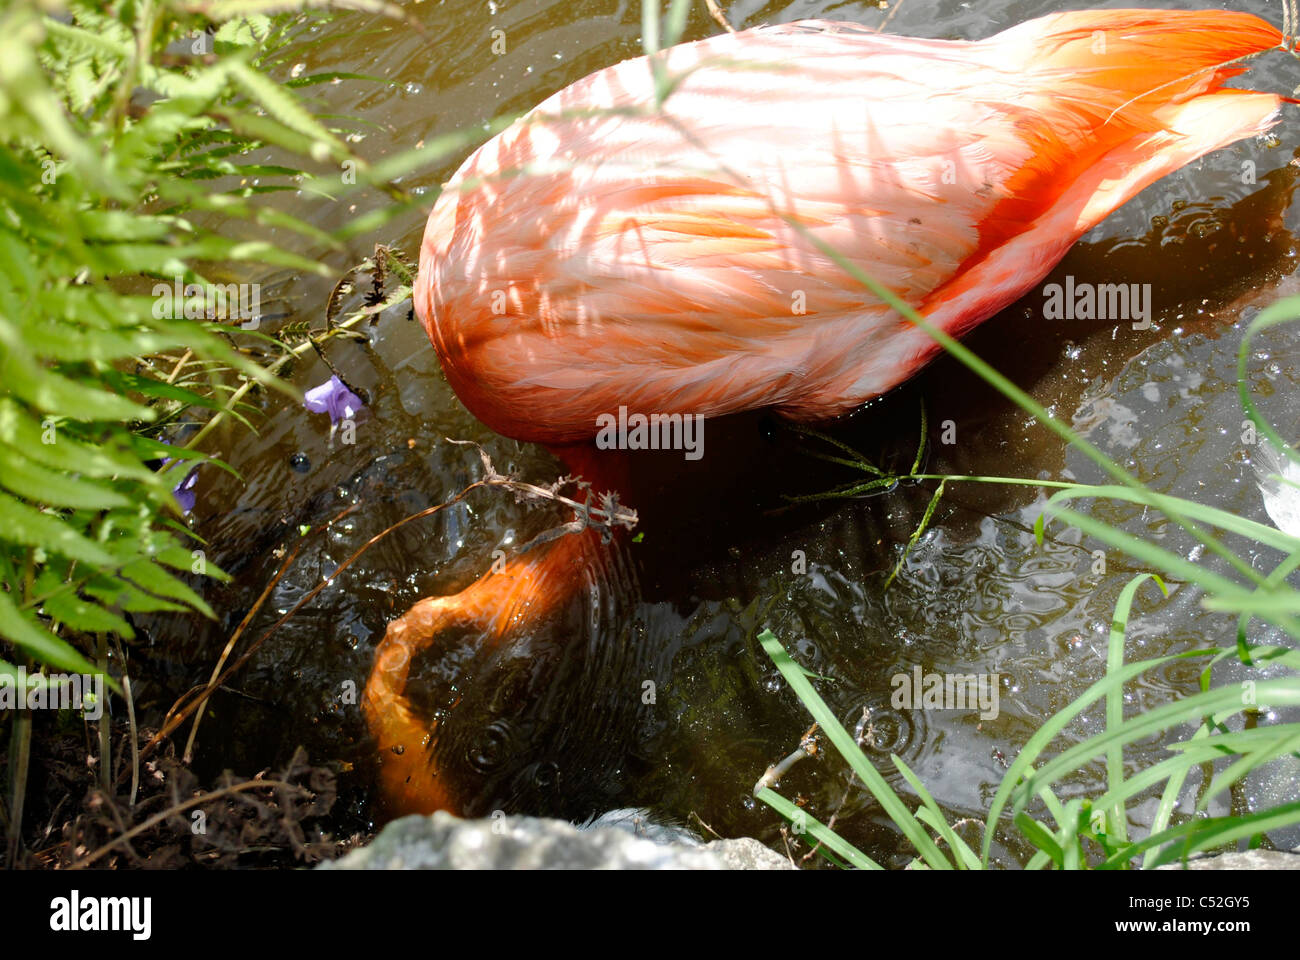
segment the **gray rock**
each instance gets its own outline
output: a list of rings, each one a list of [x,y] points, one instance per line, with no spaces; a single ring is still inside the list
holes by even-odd
[[[1233,852],[1190,859],[1186,865],[1187,869],[1196,870],[1271,870],[1284,869],[1291,870],[1300,869],[1300,850],[1290,852],[1282,851],[1250,850],[1241,852]],[[1176,870],[1183,869],[1183,864],[1168,864],[1157,869],[1162,870]]]
[[[622,810],[610,812],[581,828],[560,820],[505,815],[477,820],[463,820],[441,811],[430,816],[408,816],[389,823],[367,846],[351,852],[338,860],[319,865],[323,869],[793,869],[786,860],[751,837],[702,843],[682,828],[657,823],[642,811]]]

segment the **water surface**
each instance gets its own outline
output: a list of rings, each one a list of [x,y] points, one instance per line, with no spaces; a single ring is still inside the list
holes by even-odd
[[[451,703],[448,767],[473,814],[508,811],[579,818],[630,805],[726,835],[755,835],[784,851],[780,818],[749,796],[763,770],[793,750],[811,721],[754,639],[769,625],[804,667],[825,678],[818,688],[851,731],[868,715],[882,772],[892,751],[909,764],[952,818],[983,816],[1008,762],[1039,725],[1104,674],[1107,630],[1118,591],[1140,568],[1112,552],[1099,575],[1090,543],[1057,523],[1041,548],[1030,532],[1043,498],[1028,489],[954,484],[890,588],[884,583],[927,505],[933,484],[845,502],[792,505],[786,497],[829,490],[852,474],[810,457],[798,435],[759,413],[709,425],[708,456],[693,468],[672,453],[637,465],[642,534],[592,584],[606,594],[594,613],[488,659],[456,651],[427,662],[418,695],[431,711]],[[1270,138],[1236,144],[1156,184],[1089,234],[1046,281],[1151,284],[1155,324],[1145,333],[1114,322],[1045,320],[1040,289],[979,328],[968,345],[1151,486],[1266,521],[1241,438],[1234,358],[1243,326],[1261,306],[1295,290],[1294,108]],[[466,412],[442,379],[434,353],[405,308],[385,313],[363,343],[332,342],[331,362],[371,398],[352,445],[329,441],[324,418],[265,395],[259,435],[229,425],[206,444],[241,471],[242,482],[212,469],[202,472],[195,525],[235,581],[206,591],[222,622],[156,621],[135,654],[142,707],[162,707],[207,676],[226,639],[281,564],[284,549],[313,528],[248,635],[254,636],[367,540],[409,514],[449,498],[478,476],[478,454],[443,438],[480,441],[501,470],[546,483],[564,470],[546,451],[493,435]],[[384,626],[419,598],[465,588],[506,551],[563,517],[496,491],[487,491],[387,536],[274,635],[214,701],[196,753],[198,769],[250,771],[284,762],[297,744],[345,771],[339,831],[368,830],[376,821],[373,751],[348,687],[362,688]],[[383,78],[310,87],[322,112],[358,119],[354,147],[369,160],[527,109],[573,80],[640,52],[640,6],[629,2],[439,2],[410,6],[428,32],[352,15],[315,30],[291,50],[283,72],[347,71]],[[902,389],[831,428],[835,436],[881,463],[909,464],[925,405],[932,472],[1101,480],[1100,472],[954,362],[943,359]],[[796,765],[780,788],[882,863],[905,864],[906,845],[836,757]],[[1169,601],[1144,588],[1130,627],[1130,660],[1232,640],[1233,620],[1203,612],[1193,591],[1173,582]],[[1060,7],[1057,2],[902,2],[887,26],[890,33],[973,39]],[[893,709],[890,677],[921,670],[999,676],[1000,715]],[[1267,412],[1285,435],[1297,435],[1295,336],[1284,331],[1264,341],[1253,373]],[[822,16],[876,26],[888,15],[873,3],[730,3],[737,27]],[[330,280],[267,277],[283,323],[321,323]],[[1125,708],[1133,713],[1196,690],[1197,668],[1180,661],[1130,687]],[[414,211],[326,260],[340,273],[382,242],[416,256],[425,211]],[[1096,514],[1190,555],[1196,545],[1139,508],[1102,504]],[[342,205],[305,192],[278,199],[294,215],[333,229],[381,199]],[[1270,771],[1233,795],[1238,810],[1300,794],[1294,771]],[[1247,79],[1260,88],[1290,93],[1300,70],[1280,52],[1260,60]],[[402,182],[428,201],[464,156]],[[1062,795],[1095,794],[1105,775],[1099,763],[1069,781]],[[1132,770],[1165,757],[1161,739],[1125,752]],[[310,355],[291,374],[304,389],[330,376]],[[1022,862],[1029,854],[1014,834],[997,838],[999,862]],[[1095,710],[1067,728],[1062,747],[1101,729]],[[688,40],[718,31],[701,6],[691,12]],[[1278,6],[1253,0],[1233,6],[1278,21]],[[320,525],[354,503],[359,508],[324,534]],[[1242,161],[1255,163],[1258,183],[1241,183]],[[1152,815],[1155,800],[1136,806],[1135,826]],[[493,53],[494,30],[503,31],[505,54]]]

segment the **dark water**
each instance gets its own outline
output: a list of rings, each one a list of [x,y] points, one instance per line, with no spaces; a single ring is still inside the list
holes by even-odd
[[[757,413],[709,425],[707,458],[693,466],[676,453],[639,462],[631,503],[641,511],[643,535],[590,581],[591,610],[488,654],[457,645],[422,663],[419,696],[431,711],[447,705],[444,772],[471,814],[502,810],[583,818],[613,807],[638,805],[730,835],[753,834],[782,849],[779,818],[748,795],[766,767],[792,751],[811,721],[753,638],[770,625],[804,667],[829,679],[818,687],[850,730],[869,707],[882,772],[892,751],[908,762],[951,817],[982,817],[1009,761],[1043,721],[1104,674],[1106,635],[1117,593],[1138,568],[1112,552],[1103,575],[1093,573],[1093,545],[1057,523],[1041,548],[1030,533],[1042,500],[1023,488],[954,484],[892,586],[883,585],[930,499],[930,485],[844,502],[792,506],[784,496],[822,492],[852,477],[846,469],[811,458],[795,434]],[[1040,291],[984,324],[968,345],[1152,486],[1266,521],[1241,440],[1234,363],[1243,321],[1295,287],[1294,149],[1300,118],[1291,108],[1271,140],[1239,143],[1153,186],[1085,238],[1048,282],[1151,283],[1155,329],[1043,319]],[[235,581],[206,591],[222,622],[156,621],[134,654],[141,707],[162,707],[207,676],[221,648],[307,525],[304,547],[248,633],[251,639],[372,536],[412,513],[449,498],[478,476],[478,455],[443,438],[480,441],[500,469],[543,483],[565,471],[546,451],[493,435],[466,412],[441,377],[433,350],[403,309],[384,314],[364,343],[332,342],[331,362],[372,399],[358,423],[356,444],[328,443],[326,419],[267,395],[259,433],[227,425],[205,442],[244,476],[202,471],[194,526]],[[387,536],[268,640],[214,703],[198,740],[197,768],[248,771],[283,762],[298,744],[345,771],[339,830],[368,829],[376,820],[373,749],[349,689],[362,689],[384,626],[419,598],[461,590],[486,571],[492,560],[563,517],[491,489]],[[429,31],[348,16],[303,38],[284,69],[354,71],[384,78],[311,88],[324,112],[359,118],[355,147],[370,159],[529,107],[576,78],[640,52],[640,6],[630,2],[436,2],[410,7]],[[932,472],[1101,480],[1097,471],[956,363],[942,359],[906,387],[831,428],[836,436],[880,462],[910,463],[923,403],[929,419]],[[823,822],[838,810],[837,830],[882,862],[905,863],[905,845],[837,758],[797,765],[780,786]],[[1203,612],[1194,593],[1174,583],[1168,602],[1142,591],[1130,629],[1130,660],[1233,639],[1233,620]],[[903,0],[889,33],[972,39],[1061,7],[1055,2],[939,3]],[[1000,675],[1000,715],[982,722],[974,713],[892,709],[890,677],[913,670]],[[1262,343],[1255,376],[1268,414],[1286,435],[1298,434],[1296,339],[1286,331]],[[734,2],[727,9],[737,27],[820,16],[876,25],[887,15],[873,4]],[[320,321],[332,281],[293,277],[266,284],[290,322]],[[1148,675],[1125,695],[1132,712],[1196,690],[1196,668],[1180,663]],[[382,241],[415,255],[424,220],[419,210],[326,261],[341,273]],[[302,194],[280,198],[295,215],[332,229],[365,209]],[[1096,514],[1189,554],[1194,548],[1138,509],[1104,504]],[[1295,771],[1271,771],[1234,797],[1239,809],[1300,794]],[[1288,93],[1300,79],[1300,65],[1277,52],[1248,75],[1253,86]],[[464,157],[403,183],[429,199]],[[1105,774],[1097,764],[1062,786],[1062,795],[1095,793]],[[1062,748],[1098,732],[1102,717],[1092,711],[1064,731]],[[1161,740],[1125,752],[1133,769],[1164,758]],[[305,389],[330,375],[310,356],[292,374]],[[687,40],[717,32],[701,6],[692,11]],[[1000,862],[1024,861],[1024,847],[999,835]],[[1278,21],[1279,7],[1253,0],[1238,6]],[[1240,183],[1244,160],[1257,165],[1258,184]],[[352,504],[358,509],[326,532],[320,525]],[[492,53],[492,29],[504,30],[506,54]],[[948,420],[956,442],[940,442]]]

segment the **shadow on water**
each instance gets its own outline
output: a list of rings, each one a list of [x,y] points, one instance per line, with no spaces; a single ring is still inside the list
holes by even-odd
[[[411,691],[417,711],[438,723],[437,766],[471,815],[504,810],[582,818],[616,806],[645,805],[680,821],[695,816],[723,835],[753,834],[780,846],[778,818],[747,795],[766,767],[791,751],[810,721],[753,638],[770,625],[807,669],[828,678],[822,692],[845,725],[872,731],[872,755],[900,754],[954,816],[982,816],[1008,762],[1031,733],[1105,671],[1105,635],[1117,592],[1133,573],[1117,555],[1096,575],[1091,547],[1057,526],[1040,549],[1030,533],[1041,499],[1029,488],[953,484],[892,586],[883,585],[931,497],[932,483],[847,501],[794,504],[787,497],[830,490],[853,474],[807,455],[807,441],[768,413],[708,422],[704,459],[690,462],[677,451],[637,455],[625,499],[640,510],[642,539],[615,547],[573,604],[542,628],[489,651],[462,637],[419,658]],[[1046,320],[1041,289],[986,323],[966,342],[1039,401],[1158,486],[1258,518],[1263,515],[1235,440],[1235,350],[1243,319],[1290,288],[1296,248],[1289,205],[1297,174],[1284,149],[1245,142],[1150,188],[1078,245],[1046,282],[1151,284],[1152,330],[1136,331],[1127,320]],[[501,470],[543,483],[564,471],[546,451],[493,435],[468,415],[445,385],[419,325],[390,310],[362,343],[336,343],[330,359],[373,399],[358,423],[357,444],[328,443],[325,420],[266,396],[263,432],[219,430],[215,447],[243,476],[204,471],[195,526],[234,581],[206,591],[221,623],[153,619],[133,655],[142,709],[164,710],[180,692],[204,681],[227,639],[297,543],[302,547],[246,636],[252,639],[365,542],[410,514],[446,500],[478,477],[478,455],[443,438],[478,440]],[[356,702],[386,625],[419,598],[463,590],[505,552],[563,520],[562,513],[488,490],[386,536],[273,636],[213,700],[195,759],[200,774],[275,765],[301,743],[347,772],[339,830],[368,829],[374,820],[374,758]],[[513,51],[501,61],[483,59],[481,4],[461,22],[445,10],[436,17],[442,61],[427,64],[428,39],[323,33],[304,53],[313,69],[359,69],[383,46],[395,87],[337,107],[379,122],[398,146],[529,105],[582,74],[636,53],[637,10],[593,3],[589,23],[563,4],[532,3],[500,11]],[[929,419],[929,472],[1100,479],[1052,436],[954,361],[942,358],[912,382],[826,430],[879,463],[906,469],[916,448],[922,405]],[[904,855],[895,833],[838,759],[798,765],[781,784],[823,822],[839,811],[838,830],[881,861]],[[891,676],[922,669],[998,675],[999,716],[891,708]],[[1130,657],[1158,655],[1225,635],[1224,619],[1206,615],[1176,583],[1169,604],[1140,599]],[[904,5],[891,32],[981,37],[994,30],[987,18],[947,3],[950,19]],[[1173,666],[1131,692],[1134,708],[1195,690],[1196,674]],[[736,5],[734,21],[851,15],[833,4]],[[328,292],[296,279],[284,294],[295,313],[310,318]],[[1276,383],[1269,412],[1292,427],[1300,411]],[[1296,353],[1279,333],[1275,380],[1292,381]],[[998,26],[1051,10],[1042,3],[1009,5]],[[1087,714],[1062,735],[1074,743],[1096,732]],[[292,373],[306,387],[329,376],[313,362]],[[1140,766],[1164,754],[1157,742],[1125,754]],[[402,225],[399,246],[414,252],[423,223]],[[1066,788],[1082,793],[1101,781],[1087,769]],[[1109,507],[1110,521],[1140,526],[1149,520]],[[1240,182],[1245,160],[1259,165],[1258,184]],[[695,15],[692,36],[713,32]],[[328,227],[337,210],[312,215]]]

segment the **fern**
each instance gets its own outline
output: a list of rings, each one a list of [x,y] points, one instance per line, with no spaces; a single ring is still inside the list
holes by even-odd
[[[252,382],[287,388],[235,346],[236,328],[211,319],[187,320],[179,310],[156,317],[154,284],[207,284],[197,264],[259,263],[324,274],[321,255],[341,246],[337,238],[293,216],[258,205],[259,193],[292,188],[351,162],[359,183],[386,189],[329,125],[312,114],[293,90],[272,81],[262,70],[304,22],[270,15],[318,6],[309,2],[182,3],[177,0],[144,0],[110,7],[75,2],[48,16],[35,5],[8,5],[0,15],[0,206],[0,655],[0,673],[14,675],[16,660],[76,672],[95,672],[86,654],[93,634],[132,638],[130,614],[154,611],[212,612],[183,575],[226,578],[185,535],[173,489],[202,453],[170,447],[158,441],[158,427],[189,411],[228,414],[251,426],[241,399]],[[303,240],[298,250],[218,235],[191,220],[195,210],[293,231]],[[290,154],[277,163],[250,161],[249,152],[270,145]],[[334,4],[406,17],[381,2]]]

